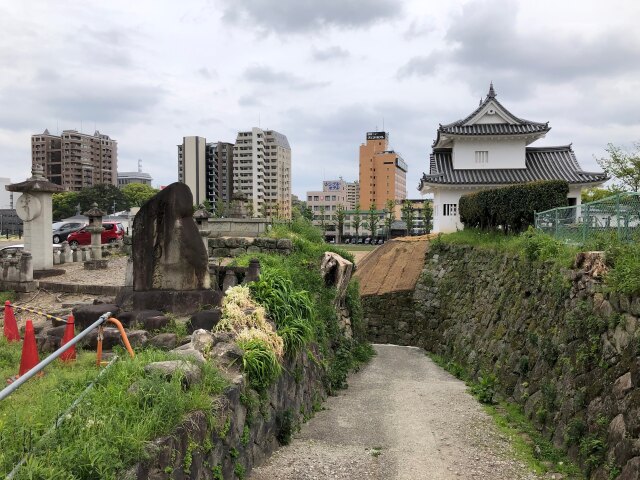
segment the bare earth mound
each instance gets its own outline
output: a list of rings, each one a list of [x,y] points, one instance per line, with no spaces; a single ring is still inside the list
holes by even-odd
[[[410,290],[414,288],[423,266],[424,258],[428,248],[429,240],[435,236],[431,234],[417,237],[402,237],[388,242],[374,250],[359,263],[355,276],[360,282],[360,295],[375,295],[398,291]]]

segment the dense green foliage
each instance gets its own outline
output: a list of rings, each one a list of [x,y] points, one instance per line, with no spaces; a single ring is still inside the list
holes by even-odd
[[[623,190],[630,190],[636,192],[640,191],[640,142],[636,142],[632,151],[626,151],[619,147],[609,143],[605,149],[610,156],[599,158],[596,160],[606,173],[614,177],[620,182],[615,186]]]
[[[53,220],[58,220],[76,215],[79,208],[80,213],[87,211],[95,201],[99,208],[110,214],[114,212],[125,210],[133,207],[140,206],[156,194],[159,191],[148,185],[138,184],[129,184],[120,189],[110,184],[100,184],[82,190],[77,192],[64,192],[53,194],[52,203],[53,213]]]
[[[261,265],[261,280],[251,285],[252,295],[265,308],[277,327],[277,332],[284,340],[286,354],[304,348],[312,338],[318,344],[327,370],[327,389],[331,392],[345,387],[347,374],[371,357],[373,350],[365,340],[357,283],[353,279],[347,290],[346,302],[351,312],[351,322],[354,336],[352,340],[345,338],[340,329],[334,303],[336,293],[335,288],[327,288],[320,274],[320,262],[325,251],[333,251],[353,262],[353,257],[350,253],[324,242],[320,230],[302,216],[292,222],[274,225],[269,235],[280,238],[291,238],[294,244],[294,251],[288,256],[261,254],[244,256],[236,260],[241,264],[247,264],[250,258],[259,258]],[[309,349],[308,355],[313,355]]]
[[[534,223],[534,213],[567,205],[568,183],[564,181],[554,180],[552,181],[541,181],[486,190],[471,194],[465,195],[460,199],[460,217],[466,228],[497,229],[499,228],[506,232],[521,232]]]
[[[609,271],[605,278],[606,285],[610,290],[624,294],[635,295],[640,294],[640,245],[637,243],[610,243],[606,250],[606,260],[609,267]]]
[[[281,372],[282,368],[278,359],[272,349],[263,341],[254,338],[254,339],[243,341],[238,341],[238,345],[243,351],[243,370],[247,375],[251,386],[258,391],[264,391],[277,379]]]
[[[160,374],[146,375],[143,367],[151,362],[172,359],[172,354],[153,350],[139,351],[133,361],[124,354],[99,380],[77,407],[49,437],[41,438],[58,418],[98,375],[95,365],[95,352],[80,352],[78,360],[71,364],[63,364],[57,361],[46,368],[44,377],[33,379],[0,404],[0,477],[4,478],[25,454],[29,454],[26,464],[20,469],[16,479],[115,479],[124,468],[138,461],[143,456],[148,440],[170,433],[189,411],[198,410],[213,412],[214,398],[225,388],[225,382],[210,363],[202,364],[203,380],[185,391],[179,374],[169,381]],[[19,363],[21,344],[8,344],[2,339],[0,343],[0,377],[5,378],[15,374]]]
[[[131,183],[122,187],[121,190],[127,201],[129,207],[140,207],[160,191],[148,185],[139,183]]]

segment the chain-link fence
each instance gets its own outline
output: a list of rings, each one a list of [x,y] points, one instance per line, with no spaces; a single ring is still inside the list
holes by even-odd
[[[536,228],[553,236],[557,239],[580,243],[585,243],[599,240],[616,239],[622,241],[640,241],[640,193],[620,193],[604,199],[575,206],[557,208],[535,214],[535,224]]]

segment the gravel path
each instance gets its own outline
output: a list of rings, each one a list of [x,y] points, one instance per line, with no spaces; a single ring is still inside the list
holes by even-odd
[[[303,426],[290,445],[280,449],[261,467],[254,469],[250,478],[254,480],[392,479],[405,480],[433,480],[464,479],[519,480],[541,478],[528,472],[524,465],[514,459],[509,442],[497,430],[492,420],[473,397],[466,392],[466,386],[434,364],[421,349],[388,345],[376,345],[377,356],[358,373],[351,376],[348,389],[325,402],[325,409]]]

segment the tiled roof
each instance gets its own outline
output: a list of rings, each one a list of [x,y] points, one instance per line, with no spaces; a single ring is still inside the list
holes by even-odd
[[[453,169],[452,149],[448,148],[434,149],[430,159],[430,175],[423,174],[419,187],[420,191],[424,184],[453,185],[497,185],[522,183],[541,180],[565,180],[571,184],[578,184],[601,183],[608,179],[605,173],[583,171],[578,163],[572,148],[567,146],[534,148],[530,147],[526,148],[525,169]]]
[[[437,131],[437,137],[433,144],[434,148],[438,144],[441,135],[467,135],[471,136],[492,135],[505,135],[540,134],[548,132],[550,129],[548,122],[542,123],[531,121],[517,117],[508,110],[497,100],[495,91],[491,83],[489,92],[485,98],[474,111],[464,118],[449,124],[440,125]],[[486,107],[489,102],[492,102],[499,107],[512,123],[495,123],[466,125]]]
[[[484,124],[462,125],[452,124],[439,127],[439,132],[451,135],[511,135],[537,133],[543,133],[551,130],[547,123],[540,123],[529,122],[520,124],[494,123]]]

